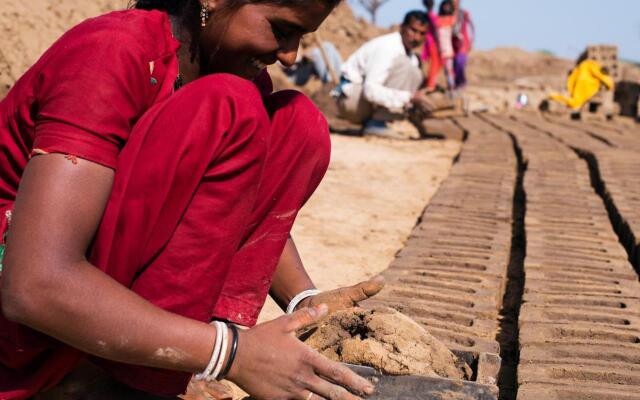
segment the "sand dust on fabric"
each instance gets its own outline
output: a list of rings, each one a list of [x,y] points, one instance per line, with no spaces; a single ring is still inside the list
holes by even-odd
[[[416,375],[466,380],[471,376],[471,370],[467,364],[460,360],[442,343],[431,335],[421,326],[411,319],[396,311],[388,308],[375,308],[371,309],[353,308],[335,313],[324,319],[305,341],[309,345],[330,359],[347,363],[373,367],[389,375]]]

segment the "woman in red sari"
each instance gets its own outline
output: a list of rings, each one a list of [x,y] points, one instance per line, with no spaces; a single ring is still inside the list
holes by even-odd
[[[320,356],[295,338],[294,331],[315,321],[330,309],[351,306],[379,291],[383,283],[377,280],[312,296],[296,296],[314,287],[302,264],[289,233],[297,213],[320,182],[328,164],[330,146],[325,119],[307,98],[294,91],[274,93],[264,67],[277,61],[293,64],[301,35],[316,29],[340,0],[138,0],[135,9],[112,13],[82,23],[61,37],[15,85],[0,105],[0,232],[7,235],[1,275],[0,358],[0,399],[22,399],[50,389],[71,373],[80,376],[88,365],[130,389],[167,397],[182,393],[194,372],[210,379],[213,365],[227,366],[226,376],[257,399],[355,399],[351,393],[370,393],[371,385],[343,367]],[[254,327],[259,312],[269,292],[283,308],[296,306],[297,312]],[[251,328],[236,334],[231,323]],[[213,319],[226,324],[209,325]]]

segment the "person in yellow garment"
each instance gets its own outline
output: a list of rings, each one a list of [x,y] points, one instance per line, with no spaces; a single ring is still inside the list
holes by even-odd
[[[578,64],[578,66],[572,70],[567,80],[567,86],[570,97],[555,93],[550,96],[551,99],[560,102],[577,111],[594,96],[598,93],[603,85],[609,90],[614,90],[614,82],[612,77],[608,73],[607,69],[602,67],[599,63],[593,60],[584,60]]]

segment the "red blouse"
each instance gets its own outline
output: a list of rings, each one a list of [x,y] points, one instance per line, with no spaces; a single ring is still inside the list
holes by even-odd
[[[115,169],[117,156],[125,143],[133,126],[143,113],[172,94],[178,68],[176,52],[180,43],[172,37],[170,23],[165,12],[129,10],[109,14],[85,21],[68,32],[51,47],[40,59],[14,86],[0,105],[0,233],[6,230],[5,212],[12,208],[22,173],[32,153],[56,152],[74,155]],[[57,382],[81,356],[80,353],[28,328],[11,323],[0,316],[0,398],[25,398]]]
[[[32,153],[43,152],[69,153],[114,169],[117,155],[126,141],[133,125],[145,111],[171,94],[178,71],[176,52],[180,43],[172,37],[169,21],[165,12],[130,10],[112,13],[86,21],[72,29],[59,39],[15,85],[0,105],[0,148],[3,154],[0,160],[0,210],[4,225],[4,212],[11,207],[16,195],[21,175]],[[0,232],[4,232],[4,226],[0,226]]]

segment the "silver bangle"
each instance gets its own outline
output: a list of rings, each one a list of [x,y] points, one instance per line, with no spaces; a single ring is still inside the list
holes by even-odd
[[[211,357],[209,362],[207,366],[203,372],[195,375],[195,380],[207,380],[208,377],[210,377],[220,357],[220,353],[225,350],[222,349],[222,337],[224,332],[227,328],[225,324],[219,321],[215,321],[210,324],[215,326],[216,330],[216,336],[212,351]]]
[[[291,314],[293,313],[300,302],[309,297],[315,296],[321,293],[321,291],[316,289],[309,289],[311,290],[306,290],[301,292],[294,297],[289,304],[286,311],[287,314]]]

